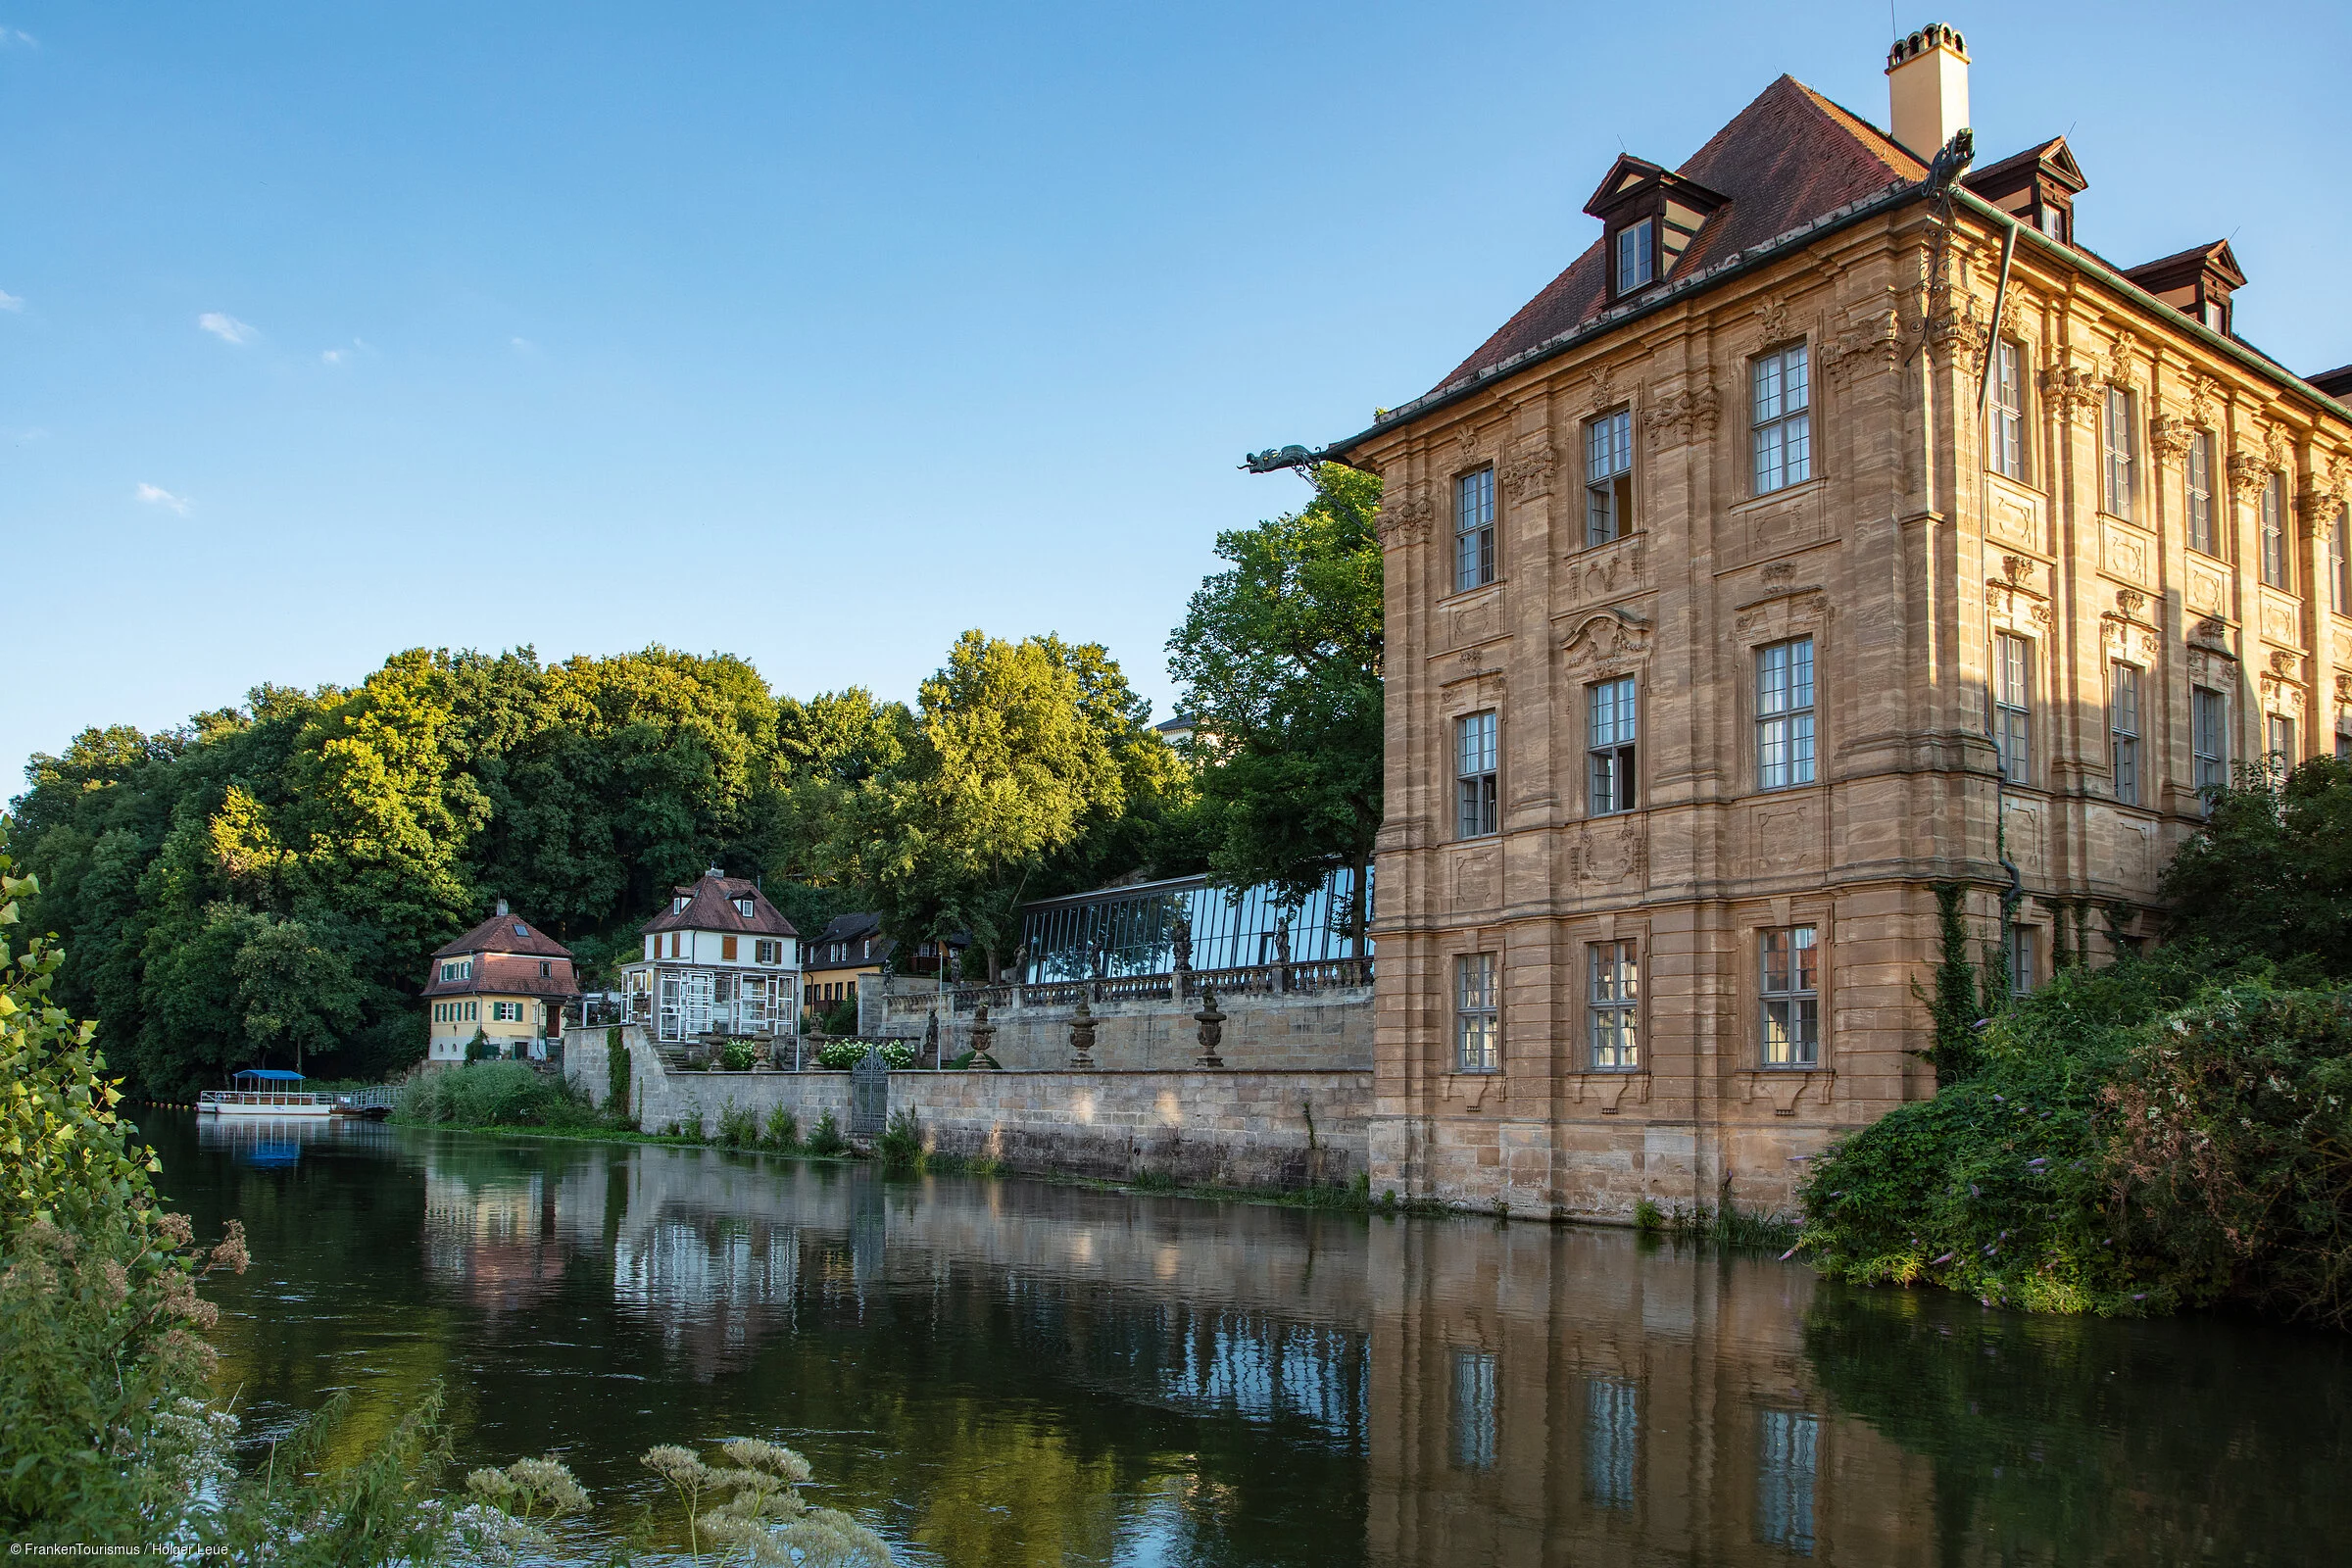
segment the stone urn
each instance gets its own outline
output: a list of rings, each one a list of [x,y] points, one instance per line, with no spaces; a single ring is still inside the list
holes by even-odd
[[[993,1041],[997,1028],[990,1020],[988,1005],[984,1001],[975,1004],[973,1020],[970,1026],[972,1056],[970,1066],[974,1068],[1001,1069],[1001,1064],[993,1057]]]
[[[1199,1023],[1198,1039],[1202,1052],[1196,1061],[1201,1068],[1220,1069],[1224,1065],[1219,1054],[1226,1015],[1218,1008],[1213,987],[1203,987],[1201,992],[1202,1009],[1194,1015]]]
[[[1087,1001],[1081,998],[1070,1022],[1070,1040],[1073,1055],[1072,1066],[1077,1069],[1092,1069],[1095,1064],[1091,1055],[1095,1039],[1097,1024]]]

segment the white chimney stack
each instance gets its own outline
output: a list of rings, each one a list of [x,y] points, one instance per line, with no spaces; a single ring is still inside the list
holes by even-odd
[[[1949,26],[1934,23],[1893,43],[1886,70],[1890,85],[1890,128],[1893,139],[1924,162],[1930,162],[1957,131],[1970,125],[1968,90],[1968,57],[1961,34]]]

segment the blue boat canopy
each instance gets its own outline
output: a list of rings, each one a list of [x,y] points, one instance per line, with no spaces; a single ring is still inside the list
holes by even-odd
[[[233,1075],[237,1080],[254,1079],[273,1082],[302,1081],[305,1075],[299,1072],[282,1069],[247,1069]]]

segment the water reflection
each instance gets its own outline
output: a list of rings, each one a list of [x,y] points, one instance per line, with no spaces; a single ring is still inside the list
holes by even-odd
[[[252,1226],[258,1268],[228,1291],[223,1374],[266,1429],[338,1386],[382,1426],[433,1376],[453,1385],[461,1463],[563,1451],[620,1524],[651,1492],[633,1457],[654,1443],[746,1434],[779,1438],[810,1454],[828,1501],[858,1511],[923,1563],[1470,1564],[1657,1559],[1718,1563],[2024,1563],[2327,1560],[2352,1537],[2352,1511],[2330,1479],[2350,1456],[2341,1345],[2221,1323],[2078,1324],[2012,1319],[1950,1298],[1821,1290],[1802,1268],[1599,1233],[1475,1221],[1391,1221],[952,1179],[884,1182],[872,1171],[702,1152],[498,1142],[372,1128],[301,1146],[296,1167],[257,1163],[238,1140],[179,1123],[160,1129],[169,1188],[207,1225],[234,1212]]]

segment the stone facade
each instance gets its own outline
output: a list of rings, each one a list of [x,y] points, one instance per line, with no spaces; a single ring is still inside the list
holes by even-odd
[[[1788,1208],[1802,1155],[1934,1089],[1921,1001],[1938,952],[1935,883],[1961,882],[1972,935],[1997,944],[2013,860],[2025,897],[2009,913],[2035,973],[2047,976],[2055,939],[2095,958],[2146,932],[2160,870],[2200,815],[2192,687],[2217,694],[2228,760],[2329,751],[2352,695],[2352,631],[2328,547],[2352,482],[2352,418],[2314,387],[2141,290],[2082,250],[2021,226],[1994,326],[2006,223],[1965,189],[1939,201],[1920,158],[1784,79],[1691,164],[1738,162],[1738,135],[1841,137],[1879,164],[1852,200],[1768,221],[1758,244],[1690,245],[1695,270],[1621,300],[1591,290],[1604,257],[1587,256],[1448,383],[1326,454],[1381,474],[1388,613],[1386,822],[1381,840],[1374,1188],[1532,1215],[1626,1218],[1638,1200]],[[1767,1060],[1766,945],[1800,927],[1817,943],[1818,1054],[1791,1065]],[[1759,485],[1757,367],[1793,349],[1807,356],[1809,466],[1799,482]],[[1813,661],[1811,776],[1766,778],[1767,650],[1803,645]],[[1633,441],[1628,530],[1587,543],[1593,422],[1623,414]],[[1592,726],[1597,688],[1630,677],[1633,810],[1598,809]],[[1639,982],[1627,1070],[1598,1070],[1592,965],[1624,942]],[[1979,416],[1980,377],[1997,341],[2018,407],[2016,474],[1993,472]],[[1491,823],[1465,820],[1457,760],[1465,721],[1485,713],[1499,733]],[[1464,1069],[1462,975],[1489,955],[1498,975],[1493,1070]],[[1456,525],[1466,477],[1493,497],[1492,581],[1462,585]],[[2134,789],[2117,774],[2115,682],[2137,680]],[[2193,548],[2185,522],[2191,447],[2204,455],[2214,538]],[[1987,711],[1996,648],[2017,662],[2010,714]],[[2284,506],[2282,561],[2264,583],[2263,509]],[[1997,715],[2025,742],[2009,784],[1990,733]],[[1780,194],[1738,188],[1710,225]]]
[[[1005,1068],[1060,1068],[1070,1065],[1075,1000],[1061,1000],[1074,986],[999,986],[947,994],[928,979],[892,975],[860,988],[860,1034],[920,1040],[935,1013],[951,1059],[969,1048],[973,997],[990,997],[995,1055]],[[1288,1071],[1369,1070],[1373,1060],[1374,1005],[1371,985],[1327,986],[1311,991],[1283,994],[1261,989],[1217,992],[1218,1008],[1226,1015],[1219,1055],[1232,1068]],[[1191,1067],[1201,1052],[1197,1037],[1200,1000],[1107,995],[1087,1003],[1097,1025],[1092,1059],[1102,1069],[1163,1072]]]
[[[912,1071],[889,1074],[889,1111],[913,1110],[926,1150],[996,1160],[1011,1171],[1128,1180],[1147,1175],[1171,1177],[1184,1184],[1277,1189],[1348,1182],[1365,1167],[1372,1086],[1370,1071]],[[712,1135],[728,1105],[751,1112],[760,1124],[779,1106],[794,1115],[805,1137],[828,1111],[846,1132],[851,1122],[851,1072],[670,1072],[640,1027],[621,1030],[631,1060],[631,1087],[638,1125],[656,1132],[674,1124]],[[569,1030],[564,1058],[565,1075],[602,1104],[610,1082],[608,1029]]]

